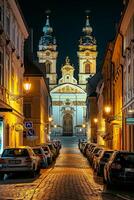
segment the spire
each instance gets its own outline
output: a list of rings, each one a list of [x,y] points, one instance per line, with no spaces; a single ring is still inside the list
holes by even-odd
[[[65,60],[66,63],[64,64],[69,65],[70,64],[70,60],[68,56],[67,56]]]
[[[47,16],[46,22],[46,26],[49,26],[50,28],[49,16]]]
[[[86,19],[85,28],[84,26],[82,32],[83,30],[83,36],[81,36],[79,43],[80,41],[80,45],[85,45],[83,46],[88,45],[92,45],[96,44],[96,40],[95,39],[92,35],[92,27],[90,25],[89,18],[88,14],[86,17]],[[90,12],[88,10],[88,13],[87,14]]]
[[[86,27],[90,26],[89,21],[89,16],[87,16],[86,19]]]
[[[91,35],[92,31],[92,27],[90,25],[89,20],[89,16],[87,16],[86,19],[86,25],[83,29],[83,32],[87,35]]]
[[[43,34],[44,32],[43,36],[41,36],[39,43],[39,50],[54,49],[56,49],[56,39],[53,34],[53,30],[51,26],[50,25],[50,20],[49,15],[47,15],[46,20],[45,26],[43,28]]]
[[[47,16],[46,23],[44,27],[43,26],[43,30],[44,34],[49,34],[53,32],[53,30],[50,26],[50,23],[49,16]]]

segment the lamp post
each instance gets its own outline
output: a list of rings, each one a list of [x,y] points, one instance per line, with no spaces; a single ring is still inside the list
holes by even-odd
[[[54,136],[56,136],[56,131],[57,125],[55,123],[54,128]]]
[[[82,124],[83,132],[84,136],[86,136],[86,125],[84,124]]]
[[[51,132],[51,127],[52,117],[50,117],[48,118],[49,124],[49,130],[48,131],[50,136]]]
[[[24,97],[28,94],[31,89],[31,83],[27,77],[23,84],[24,92],[26,92],[22,95],[12,94],[10,94],[10,100],[12,101],[16,101],[23,98]]]

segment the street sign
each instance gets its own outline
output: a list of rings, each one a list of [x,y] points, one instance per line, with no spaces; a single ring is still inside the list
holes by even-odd
[[[126,124],[129,124],[127,125],[131,124],[130,125],[133,124],[134,124],[134,118],[126,118]]]
[[[34,129],[28,129],[26,133],[27,137],[30,137],[35,136],[35,132]]]
[[[24,122],[25,127],[29,129],[31,129],[33,127],[33,123],[31,121],[28,121]]]

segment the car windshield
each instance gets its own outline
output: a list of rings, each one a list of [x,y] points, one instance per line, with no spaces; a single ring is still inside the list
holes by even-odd
[[[119,162],[119,164],[120,162],[122,166],[129,167],[134,167],[134,153],[121,153],[117,154],[117,155],[115,159],[115,161]]]
[[[29,156],[28,150],[26,149],[21,149],[17,148],[19,149],[5,149],[2,154],[2,157],[25,157]]]
[[[102,149],[99,148],[97,148],[93,150],[93,153],[97,153]]]
[[[41,149],[33,149],[34,153],[37,154],[42,154]]]
[[[103,157],[108,159],[108,157],[109,159],[112,153],[112,151],[110,152],[105,152],[103,156]]]

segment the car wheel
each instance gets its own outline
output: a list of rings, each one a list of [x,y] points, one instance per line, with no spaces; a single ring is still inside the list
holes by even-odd
[[[30,177],[33,178],[36,176],[37,172],[37,170],[35,170],[35,166],[32,170],[31,172],[30,170]]]
[[[4,178],[4,174],[0,174],[0,180],[3,180]]]

